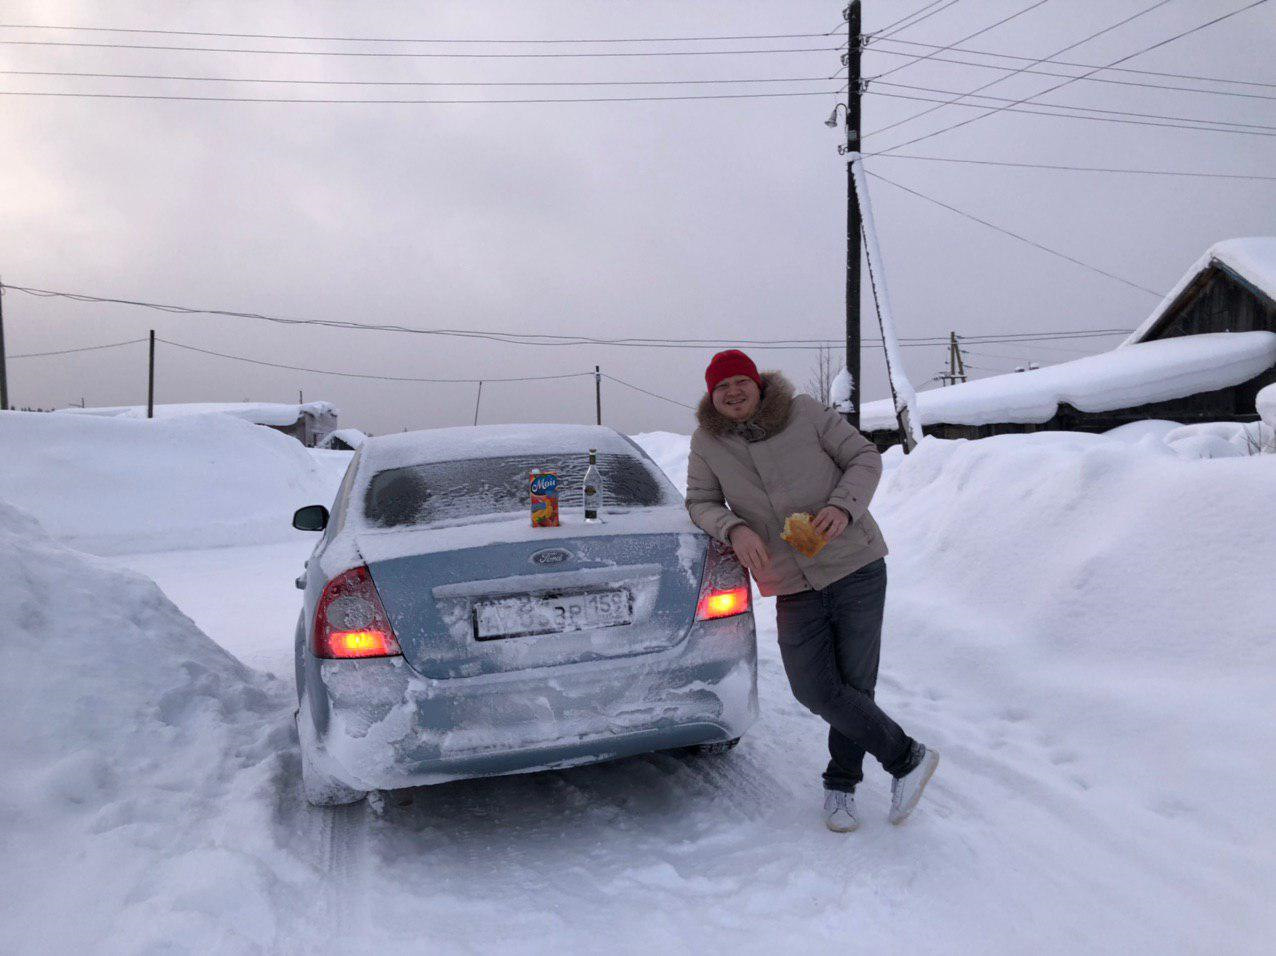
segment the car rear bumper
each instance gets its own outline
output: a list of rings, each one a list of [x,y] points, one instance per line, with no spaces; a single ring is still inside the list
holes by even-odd
[[[399,658],[359,661],[313,661],[303,701],[315,733],[306,735],[312,761],[331,776],[356,789],[394,789],[475,777],[550,769],[741,737],[757,716],[756,647],[752,614],[695,625],[687,639],[668,651],[625,658],[474,677],[433,680],[421,676]]]

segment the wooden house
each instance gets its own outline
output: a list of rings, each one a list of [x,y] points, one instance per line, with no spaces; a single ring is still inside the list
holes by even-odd
[[[1217,421],[1256,422],[1255,400],[1258,390],[1276,381],[1276,236],[1228,240],[1214,245],[1200,258],[1148,317],[1123,343],[1111,352],[1046,367],[986,378],[918,393],[918,409],[924,433],[946,438],[977,438],[1000,434],[1053,430],[1101,432],[1135,421],[1161,419],[1185,424]],[[861,410],[861,430],[883,450],[899,440],[891,402],[866,403]]]

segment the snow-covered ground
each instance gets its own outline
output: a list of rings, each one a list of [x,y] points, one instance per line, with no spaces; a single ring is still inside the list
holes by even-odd
[[[301,595],[292,586],[311,541],[286,535],[213,550],[193,531],[194,551],[149,524],[144,534],[166,550],[146,553],[108,527],[109,560],[67,551],[12,508],[0,508],[0,610],[11,627],[0,647],[1,871],[0,952],[539,952],[689,950],[760,952],[1267,952],[1276,924],[1276,733],[1269,696],[1276,664],[1271,568],[1276,566],[1276,455],[1216,457],[1154,422],[1110,437],[1042,433],[958,443],[927,439],[906,459],[894,450],[873,508],[893,549],[880,698],[910,731],[944,753],[939,772],[915,816],[899,829],[885,823],[889,781],[874,767],[859,794],[865,826],[850,836],[825,832],[818,817],[823,725],[790,698],[775,648],[773,601],[758,601],[762,718],[733,754],[711,759],[656,755],[574,770],[465,782],[389,795],[382,808],[307,809],[301,802],[292,720],[291,639]],[[140,470],[87,462],[113,476],[95,509],[63,524],[35,470],[6,472],[0,497],[48,520],[57,537],[77,539],[113,502],[141,500],[149,486]],[[308,494],[331,500],[343,460],[330,453],[317,466],[297,460],[292,491],[279,471],[243,503],[266,528]],[[685,480],[687,436],[659,433],[636,436],[680,487]],[[8,461],[16,439],[0,413],[0,462]],[[224,453],[252,457],[255,439],[247,432]]]

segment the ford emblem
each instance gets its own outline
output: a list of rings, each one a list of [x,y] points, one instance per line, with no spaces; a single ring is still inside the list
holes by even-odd
[[[556,565],[567,561],[571,558],[571,554],[566,550],[559,548],[550,548],[540,550],[531,555],[531,562],[538,565]]]

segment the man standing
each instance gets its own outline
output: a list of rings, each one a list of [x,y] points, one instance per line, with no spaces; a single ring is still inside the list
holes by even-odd
[[[881,458],[875,447],[838,414],[806,395],[795,395],[789,382],[778,372],[759,373],[751,358],[736,349],[715,354],[706,371],[707,392],[697,411],[698,426],[691,439],[686,502],[692,520],[711,536],[730,544],[765,596],[777,595],[777,631],[784,668],[796,699],[828,723],[829,764],[824,772],[824,820],[829,829],[844,833],[858,828],[853,789],[861,781],[864,753],[871,753],[893,777],[890,822],[900,824],[915,807],[938,762],[939,754],[909,737],[874,701],[886,585],[886,543],[867,508],[882,474]],[[780,538],[787,516],[797,513],[814,514],[813,528],[828,541],[815,557],[807,557]]]

